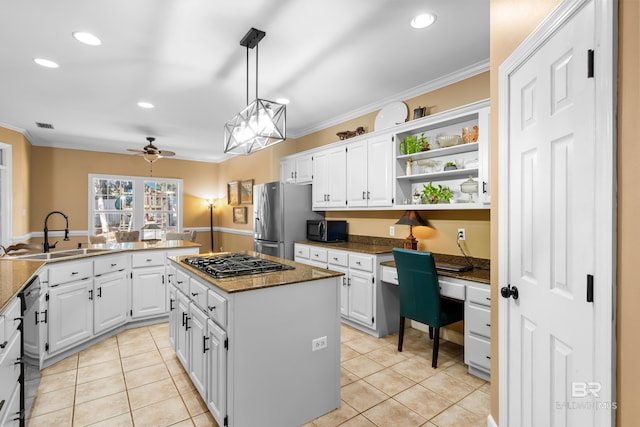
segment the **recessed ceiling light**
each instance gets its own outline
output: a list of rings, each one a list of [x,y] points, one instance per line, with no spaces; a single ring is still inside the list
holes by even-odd
[[[101,41],[99,38],[92,34],[87,32],[73,32],[72,34],[75,39],[83,43],[88,45],[95,46],[101,45]]]
[[[419,29],[425,28],[433,24],[436,20],[436,16],[432,14],[428,13],[424,13],[416,16],[411,20],[411,27]]]
[[[286,98],[277,98],[275,102],[280,104],[284,104],[285,105],[290,103],[290,100]]]
[[[142,101],[140,102],[138,102],[137,105],[142,108],[149,109],[155,108],[154,104],[148,102]]]
[[[59,66],[60,65],[55,62],[47,59],[41,58],[34,58],[33,61],[37,64],[44,67],[49,68],[58,68]]]

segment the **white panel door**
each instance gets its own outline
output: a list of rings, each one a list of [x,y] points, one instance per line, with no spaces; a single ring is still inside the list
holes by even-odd
[[[98,334],[122,324],[127,321],[128,305],[128,279],[125,271],[103,275],[94,279],[95,298],[94,309],[94,333]]]
[[[206,401],[212,415],[220,426],[225,425],[224,420],[227,414],[227,352],[228,346],[226,343],[226,332],[209,319],[207,322],[207,329],[208,337],[206,350],[208,355],[207,370],[207,397]]]
[[[508,217],[502,220],[508,222],[508,284],[518,289],[518,298],[511,297],[505,305],[508,309],[507,360],[501,358],[502,372],[507,374],[508,421],[501,418],[501,425],[524,427],[533,426],[593,426],[598,385],[594,383],[594,303],[587,300],[588,282],[594,273],[595,247],[594,235],[597,198],[591,191],[595,186],[595,79],[587,76],[588,50],[594,48],[594,1],[588,3],[552,35],[509,76],[508,165]]]
[[[368,185],[367,181],[368,165],[368,140],[362,140],[348,145],[347,154],[347,203],[348,207],[356,207],[367,206],[368,202]]]
[[[136,268],[132,269],[132,317],[135,318],[162,314],[166,312],[166,302],[167,292],[164,279],[165,269],[164,265],[159,267]]]
[[[50,299],[49,304],[49,353],[52,354],[60,350],[77,344],[91,337],[93,328],[93,280],[83,280],[49,288]]]
[[[351,271],[348,279],[349,297],[348,303],[349,311],[349,318],[370,327],[374,327],[375,324],[373,315],[374,311],[374,300],[375,286],[372,274],[355,272]]]
[[[206,398],[206,363],[208,358],[205,350],[208,337],[207,332],[207,317],[205,313],[197,307],[194,303],[190,303],[189,308],[190,312],[189,327],[189,352],[188,356],[190,361],[188,370],[189,376],[199,393]]]

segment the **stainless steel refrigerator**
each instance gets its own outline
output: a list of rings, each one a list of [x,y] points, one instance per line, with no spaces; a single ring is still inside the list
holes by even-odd
[[[254,218],[254,251],[282,258],[293,260],[294,256],[294,242],[306,239],[306,220],[311,219],[319,219],[324,215],[312,211],[311,185],[300,185],[277,182],[268,183],[255,185],[253,189]]]

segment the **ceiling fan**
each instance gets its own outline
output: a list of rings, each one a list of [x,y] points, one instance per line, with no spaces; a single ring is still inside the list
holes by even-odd
[[[175,152],[164,150],[159,150],[153,143],[156,139],[153,137],[147,137],[148,145],[144,146],[142,150],[132,149],[126,149],[129,151],[136,153],[136,155],[142,155],[147,162],[152,163],[163,157],[168,157],[175,156]]]

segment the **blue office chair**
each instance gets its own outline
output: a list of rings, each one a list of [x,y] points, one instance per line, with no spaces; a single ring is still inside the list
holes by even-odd
[[[432,367],[437,368],[439,341],[439,329],[464,319],[464,305],[460,302],[445,298],[441,298],[438,278],[432,253],[412,250],[394,248],[393,252],[399,284],[400,302],[400,320],[398,346],[398,351],[402,352],[405,322],[405,318],[412,319],[429,326],[429,332],[430,338],[434,339],[433,348]]]

